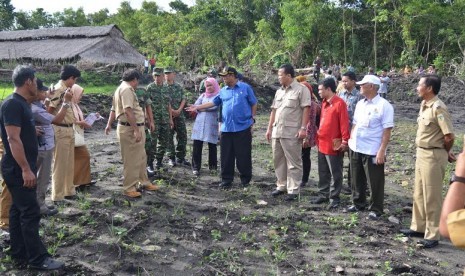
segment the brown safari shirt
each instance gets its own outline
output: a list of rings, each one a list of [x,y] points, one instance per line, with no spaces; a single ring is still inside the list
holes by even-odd
[[[444,103],[436,96],[428,102],[422,101],[417,122],[418,122],[418,126],[416,138],[416,146],[425,149],[440,148],[444,148],[444,136],[453,133],[453,129],[451,117]]]
[[[113,97],[112,110],[116,111],[115,112],[115,118],[121,122],[126,123],[128,122],[127,117],[125,113],[125,108],[131,108],[133,111],[136,119],[136,123],[140,124],[145,122],[145,115],[144,111],[140,105],[136,94],[134,89],[128,83],[123,81],[116,91]]]

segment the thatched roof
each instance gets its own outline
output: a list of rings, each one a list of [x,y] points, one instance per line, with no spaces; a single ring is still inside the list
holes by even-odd
[[[121,31],[116,25],[107,25],[109,26],[85,27],[69,27],[15,31],[4,31],[0,32],[0,60],[20,59],[41,60],[84,60],[99,63],[114,63],[143,64],[144,56],[125,40]]]

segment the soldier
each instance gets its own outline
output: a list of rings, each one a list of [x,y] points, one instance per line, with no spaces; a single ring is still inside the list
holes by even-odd
[[[153,74],[154,82],[147,86],[147,96],[150,98],[155,128],[155,130],[148,135],[145,148],[146,148],[148,165],[147,169],[148,173],[154,173],[155,171],[153,165],[154,160],[156,157],[156,168],[159,169],[163,166],[162,162],[166,149],[167,149],[170,136],[170,130],[173,126],[173,122],[170,107],[170,98],[165,92],[165,87],[163,86],[164,78],[163,68],[155,68]]]
[[[136,89],[135,87],[135,94],[136,94],[139,105],[142,109],[144,113],[146,130],[146,142],[149,138],[149,134],[152,133],[155,129],[155,125],[153,119],[153,114],[151,106],[152,102],[148,93],[145,88],[141,87],[137,87]],[[149,177],[151,177],[155,175],[154,171],[152,170],[147,169],[148,178]],[[147,149],[147,145],[145,145],[145,149]]]
[[[132,69],[124,72],[121,84],[114,93],[112,106],[105,132],[108,135],[114,120],[118,120],[117,134],[120,145],[123,162],[123,166],[124,180],[123,185],[124,195],[131,198],[141,197],[141,193],[136,190],[139,188],[144,188],[151,191],[159,190],[157,186],[150,183],[146,172],[147,156],[144,148],[145,144],[145,130],[144,132],[145,118],[144,109],[139,105],[139,101],[135,91],[139,82],[140,74],[138,71]],[[146,96],[142,92],[141,97]]]
[[[174,125],[171,131],[171,136],[169,139],[168,155],[170,159],[169,162],[170,166],[175,166],[176,163],[188,166],[191,164],[185,159],[186,155],[187,135],[185,120],[184,116],[183,111],[186,101],[184,96],[184,92],[182,87],[174,81],[176,75],[175,71],[171,68],[167,68],[164,70],[166,83],[165,84],[166,93],[169,95],[171,108],[170,106],[171,113],[173,120]],[[176,152],[175,149],[173,140],[175,132],[177,141]]]

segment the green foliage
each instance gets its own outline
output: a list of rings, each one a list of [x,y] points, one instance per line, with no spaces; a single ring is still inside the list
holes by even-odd
[[[14,7],[11,3],[11,0],[0,0],[0,30],[9,30],[13,25],[15,17],[14,14]]]
[[[15,11],[10,0],[0,0],[0,30],[33,29],[58,26],[77,26],[117,24],[128,41],[143,53],[151,56],[156,54],[159,66],[174,66],[181,69],[212,67],[224,62],[254,69],[276,67],[287,61],[299,67],[311,65],[316,56],[320,55],[325,65],[344,62],[361,69],[370,66],[377,66],[376,70],[393,66],[403,67],[407,65],[415,67],[434,63],[442,74],[465,74],[465,26],[461,20],[465,11],[465,1],[446,1],[412,0],[400,1],[374,0],[340,1],[320,0],[199,0],[190,7],[180,0],[170,2],[171,12],[164,11],[153,1],[143,1],[141,9],[132,8],[129,1],[123,1],[116,13],[112,14],[106,8],[94,13],[85,14],[82,8],[70,8],[51,14],[39,8],[34,11]]]

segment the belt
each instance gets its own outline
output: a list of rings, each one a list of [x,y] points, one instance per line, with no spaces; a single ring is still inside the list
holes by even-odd
[[[56,126],[65,127],[73,127],[73,124],[55,124]]]
[[[445,148],[433,147],[429,148],[425,147],[417,147],[419,148],[427,150],[436,149],[443,149]]]
[[[118,121],[118,124],[125,126],[131,126],[129,122],[124,122]],[[138,123],[135,125],[139,126],[143,126],[146,124],[142,123]]]

